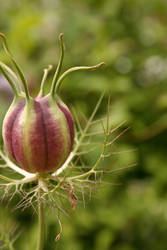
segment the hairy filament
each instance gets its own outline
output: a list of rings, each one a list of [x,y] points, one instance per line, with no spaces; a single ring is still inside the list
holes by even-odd
[[[7,182],[12,183],[16,181],[16,180],[10,178],[2,175],[0,175],[0,179]]]
[[[1,149],[0,151],[0,154],[1,158],[5,161],[9,168],[13,169],[13,170],[22,175],[26,177],[33,177],[36,175],[34,174],[28,173],[28,172],[14,164],[9,158],[10,157],[8,157],[2,153]]]
[[[73,150],[70,154],[66,161],[65,162],[62,166],[62,167],[55,171],[56,172],[51,175],[56,176],[57,176],[61,174],[69,165],[69,164],[72,160],[76,154],[84,138],[86,133],[89,128],[92,121],[99,107],[104,96],[104,92],[103,92],[98,101],[87,123],[87,124],[84,129],[82,134]]]

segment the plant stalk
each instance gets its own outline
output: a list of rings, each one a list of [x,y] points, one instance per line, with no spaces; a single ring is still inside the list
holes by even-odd
[[[40,185],[39,183],[38,199],[38,237],[37,250],[43,250],[44,246],[45,238],[45,225],[44,221],[45,223],[44,208],[44,203],[42,199],[42,192],[43,192],[41,188],[40,189]]]

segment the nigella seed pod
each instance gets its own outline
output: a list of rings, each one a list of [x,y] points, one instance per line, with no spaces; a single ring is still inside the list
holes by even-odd
[[[66,106],[59,103],[54,100],[49,96],[43,97],[32,99],[27,105],[24,99],[18,101],[18,103],[13,105],[9,111],[4,121],[3,130],[3,137],[6,149],[11,157],[16,163],[27,171],[33,173],[41,173],[53,171],[61,166],[67,158],[72,148],[74,137],[74,129],[73,120],[71,114]]]
[[[74,71],[85,69],[94,69],[99,67],[105,63],[103,63],[90,67],[74,67],[68,70],[61,75],[60,75],[64,54],[64,47],[62,39],[63,35],[61,33],[59,38],[61,47],[61,53],[58,66],[54,75],[50,91],[45,97],[44,92],[44,84],[48,73],[52,67],[50,66],[44,70],[44,74],[42,79],[40,91],[37,97],[35,98],[30,97],[25,78],[21,70],[8,49],[5,36],[0,32],[0,38],[2,38],[4,49],[14,65],[18,74],[18,76],[6,65],[0,61],[0,70],[12,88],[15,96],[13,101],[4,119],[2,134],[3,134],[4,146],[7,152],[11,158],[18,166],[31,173],[44,173],[53,171],[61,167],[68,157],[72,149],[74,138],[74,124],[71,113],[66,105],[62,102],[57,93],[62,82],[68,74]],[[20,79],[24,88],[24,93],[20,86]]]

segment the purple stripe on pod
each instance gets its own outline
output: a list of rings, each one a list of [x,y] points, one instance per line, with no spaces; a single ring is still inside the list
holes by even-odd
[[[24,128],[25,127],[21,126],[20,121],[23,110],[24,112],[24,107],[23,107],[17,116],[15,120],[13,125],[12,136],[12,144],[13,150],[15,157],[16,161],[20,167],[21,166],[24,169],[29,172],[31,172],[31,167],[29,165],[27,158],[28,157],[24,151]]]
[[[35,115],[36,113],[36,119],[30,131],[30,140],[32,163],[36,169],[37,172],[46,172],[51,171],[59,167],[64,152],[64,145],[62,133],[61,128],[61,121],[59,117],[55,122],[54,118],[50,112],[49,107],[48,100],[45,98],[41,99],[40,101],[34,101]]]
[[[67,121],[68,127],[69,127],[71,142],[71,150],[73,145],[74,139],[74,124],[72,116],[68,109],[59,103],[57,103],[60,109],[64,114]]]
[[[35,172],[40,172],[45,170],[47,165],[48,160],[48,156],[47,139],[45,124],[45,122],[41,108],[40,103],[34,100],[34,106],[32,112],[36,113],[35,114],[35,118],[30,128],[29,135],[29,143],[31,150],[31,160],[33,169],[35,169]]]
[[[20,100],[20,102],[12,109],[12,107],[11,106],[10,113],[9,115],[8,113],[4,121],[3,132],[3,134],[5,146],[9,154],[12,158],[13,160],[17,161],[16,158],[14,151],[14,148],[15,146],[12,139],[13,138],[14,128],[14,124],[21,111],[24,108],[25,104],[25,100]]]
[[[44,112],[45,116],[46,126],[47,130],[47,140],[49,155],[48,160],[48,164],[47,169],[50,170],[51,168],[54,169],[58,168],[62,164],[62,160],[68,156],[65,155],[65,143],[61,127],[63,122],[61,116],[57,113],[55,113],[55,118],[50,112],[50,108],[48,103],[42,103],[42,105],[41,106],[43,111],[47,110],[47,112]]]

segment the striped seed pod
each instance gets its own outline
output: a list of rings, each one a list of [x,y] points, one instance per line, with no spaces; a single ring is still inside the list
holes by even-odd
[[[48,96],[32,99],[28,105],[24,99],[17,100],[10,108],[4,120],[3,127],[3,136],[5,147],[10,156],[16,163],[27,171],[33,173],[41,173],[53,171],[61,166],[65,161],[71,151],[74,139],[74,126],[71,114],[68,108],[62,102],[60,104]]]

